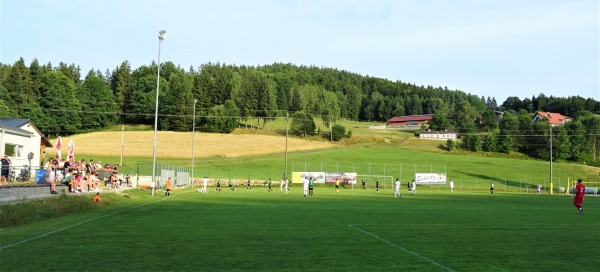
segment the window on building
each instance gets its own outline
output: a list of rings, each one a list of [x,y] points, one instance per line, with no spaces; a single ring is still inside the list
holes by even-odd
[[[14,157],[19,158],[22,156],[23,150],[23,146],[21,145],[6,143],[5,142],[4,151],[5,149],[5,154],[9,156],[10,157]]]

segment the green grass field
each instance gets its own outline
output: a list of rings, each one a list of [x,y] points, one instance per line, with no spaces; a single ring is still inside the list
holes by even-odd
[[[267,193],[265,187],[256,187],[250,192],[240,186],[234,193],[227,188],[218,193],[211,187],[206,195],[190,189],[176,190],[173,196],[166,198],[160,192],[152,198],[148,193],[131,191],[131,199],[91,210],[18,227],[0,230],[0,262],[3,271],[77,271],[86,270],[109,271],[139,270],[160,271],[466,271],[597,271],[600,264],[600,198],[586,196],[583,214],[578,215],[569,196],[499,193],[492,195],[486,190],[458,191],[452,194],[445,190],[418,189],[418,196],[411,196],[404,190],[402,199],[394,199],[392,190],[342,189],[337,195],[332,187],[316,185],[314,197],[303,197],[300,187],[293,187],[288,195],[275,188],[275,192]]]
[[[404,183],[415,178],[415,172],[446,173],[448,179],[454,180],[459,187],[466,189],[481,189],[487,187],[491,180],[495,182],[499,190],[522,192],[541,182],[545,190],[549,190],[550,170],[548,161],[525,160],[458,155],[445,153],[423,152],[402,149],[391,146],[358,146],[354,147],[298,152],[291,152],[288,156],[288,173],[305,171],[346,172],[355,172],[361,175],[384,175],[399,178]],[[282,177],[285,166],[285,158],[283,153],[237,158],[196,158],[195,178],[207,176],[212,178],[245,180],[249,178],[253,180],[278,180]],[[599,168],[581,165],[555,162],[553,166],[554,186],[566,187],[569,179],[581,178],[586,182],[593,182],[598,186],[600,179]],[[133,176],[138,172],[138,161],[152,162],[147,158],[126,158],[122,171]],[[191,159],[160,159],[160,161],[179,166],[191,167]],[[151,175],[151,163],[140,164],[139,171],[141,175]],[[93,157],[105,161],[113,161],[114,159]],[[374,177],[366,180],[374,183]],[[391,185],[389,180],[387,186]]]

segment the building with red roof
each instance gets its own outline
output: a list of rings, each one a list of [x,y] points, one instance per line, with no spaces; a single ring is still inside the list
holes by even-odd
[[[561,126],[572,120],[573,118],[566,116],[561,115],[560,113],[542,112],[537,112],[533,118],[534,123],[535,122],[539,120],[547,119],[549,123],[553,126]]]
[[[426,124],[433,118],[434,114],[427,114],[423,115],[412,115],[406,116],[394,117],[388,120],[387,121],[387,126],[391,128],[416,128],[420,127],[424,124]]]

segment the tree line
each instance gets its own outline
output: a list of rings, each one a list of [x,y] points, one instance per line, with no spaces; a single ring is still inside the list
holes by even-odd
[[[481,97],[445,87],[423,86],[362,75],[338,69],[280,63],[261,66],[240,66],[217,63],[202,64],[198,68],[190,67],[186,70],[169,61],[160,64],[159,118],[158,123],[159,130],[191,131],[194,108],[196,111],[196,129],[227,134],[236,128],[240,120],[258,119],[256,126],[262,127],[275,118],[291,117],[297,134],[314,133],[314,126],[307,121],[318,115],[328,125],[340,119],[366,121],[384,122],[394,116],[429,114],[436,114],[430,125],[434,129],[455,129],[464,135],[465,148],[475,151],[482,150],[505,152],[520,151],[538,157],[545,156],[541,150],[534,152],[528,149],[541,145],[528,143],[522,134],[537,129],[541,132],[549,130],[541,127],[509,126],[505,120],[532,118],[535,111],[557,112],[577,119],[572,124],[582,124],[585,138],[593,134],[586,118],[595,120],[593,114],[600,114],[600,102],[576,96],[565,98],[541,95],[521,100],[517,97],[510,97],[500,105],[491,97]],[[78,65],[61,63],[54,67],[51,63],[40,64],[36,58],[27,66],[22,58],[12,64],[0,64],[0,115],[31,119],[45,135],[65,135],[104,129],[119,124],[154,124],[154,117],[158,66],[154,63],[133,69],[127,60],[110,71],[90,70],[83,78]],[[581,161],[581,156],[570,154],[559,158]],[[498,121],[495,111],[506,111],[503,121]],[[584,151],[595,144],[588,143],[575,149]],[[568,139],[573,136],[578,129],[567,131]],[[582,160],[587,162],[596,156],[589,156]],[[498,144],[493,144],[493,137],[499,139]],[[476,142],[475,135],[481,139]]]

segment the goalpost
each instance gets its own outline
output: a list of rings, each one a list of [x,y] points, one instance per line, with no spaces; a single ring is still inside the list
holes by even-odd
[[[362,181],[364,178],[366,188],[375,188],[375,183],[377,179],[379,182],[379,187],[380,189],[389,188],[393,189],[394,187],[394,178],[393,176],[381,175],[357,175],[357,186],[362,187]]]
[[[600,189],[600,181],[589,181],[582,180],[582,184],[584,184],[586,188],[586,194],[595,194],[597,197]],[[574,190],[575,187],[577,183],[577,179],[571,179],[569,178],[568,182],[569,186],[570,187],[565,190],[565,194],[573,194]]]

